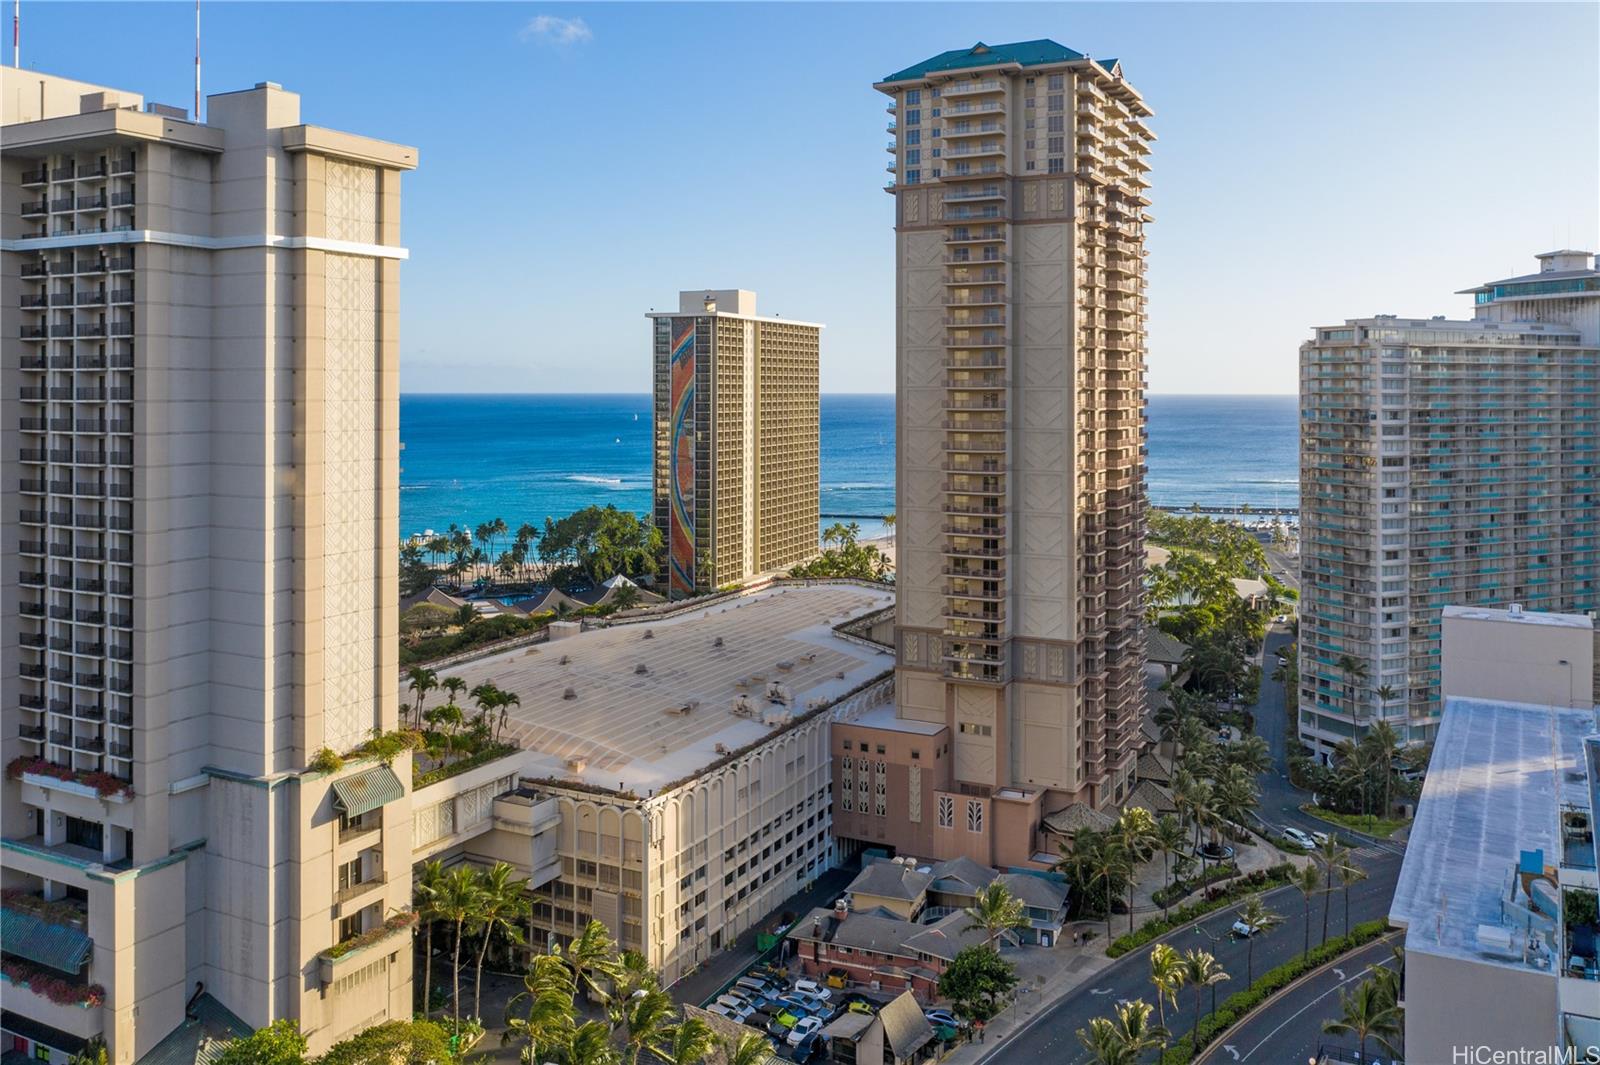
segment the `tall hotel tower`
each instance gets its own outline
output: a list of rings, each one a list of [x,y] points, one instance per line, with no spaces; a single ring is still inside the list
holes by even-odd
[[[1439,728],[1441,617],[1444,606],[1521,607],[1516,617],[1530,612],[1581,613],[1600,608],[1600,477],[1600,411],[1600,277],[1586,252],[1560,251],[1538,255],[1539,272],[1468,288],[1476,303],[1471,321],[1377,316],[1320,328],[1300,348],[1302,523],[1299,736],[1320,754],[1386,720],[1404,743],[1432,742]],[[1590,676],[1572,676],[1574,691],[1588,691]]]
[[[7,770],[0,798],[5,1046],[54,1063],[102,1037],[112,1063],[185,1060],[212,1039],[294,1017],[317,1051],[364,1025],[411,1015],[411,946],[398,913],[410,904],[409,755],[388,765],[356,756],[332,774],[307,770],[315,751],[348,752],[397,718],[397,349],[400,174],[416,166],[416,150],[300,123],[298,96],[272,84],[210,97],[206,123],[125,92],[6,67],[0,74],[0,308],[1,535],[7,567],[0,576],[0,738]]]
[[[749,580],[759,574],[782,571],[817,554],[819,515],[819,358],[821,325],[756,314],[756,293],[744,290],[694,290],[681,292],[678,312],[651,312],[653,335],[654,448],[654,519],[668,548],[664,590],[674,598]]]
[[[1142,677],[1144,273],[1150,111],[1113,60],[1097,61],[1048,40],[951,50],[891,75],[874,86],[889,97],[897,266],[897,718],[949,731],[949,758],[922,760],[916,778],[933,777],[937,807],[918,811],[935,833],[904,844],[911,853],[966,854],[992,863],[1025,860],[1050,843],[1035,836],[1040,821],[1078,802],[1099,808],[1119,802],[1130,788],[1144,698]]]

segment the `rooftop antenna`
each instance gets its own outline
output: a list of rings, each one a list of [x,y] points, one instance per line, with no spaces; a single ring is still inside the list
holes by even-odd
[[[197,124],[201,121],[201,91],[200,22],[200,0],[195,0],[195,70],[194,119]]]
[[[13,66],[20,70],[20,0],[14,0],[13,23]]]

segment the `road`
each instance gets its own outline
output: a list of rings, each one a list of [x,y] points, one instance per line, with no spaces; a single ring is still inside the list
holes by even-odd
[[[1075,1034],[1087,1025],[1090,1017],[1107,1015],[1118,1000],[1140,998],[1154,1004],[1154,993],[1148,979],[1148,957],[1152,944],[1124,956],[1048,1010],[1044,1010],[1010,1038],[994,1046],[980,1061],[1003,1065],[1043,1062],[1059,1065],[1087,1063],[1091,1060]],[[1162,938],[1179,951],[1197,948],[1211,950],[1233,978],[1218,987],[1217,1002],[1246,985],[1247,944],[1226,935],[1236,916],[1231,907]],[[1301,953],[1306,935],[1302,899],[1296,888],[1281,888],[1265,896],[1268,906],[1285,917],[1285,923],[1257,938],[1254,949],[1254,971],[1257,976]],[[1386,917],[1400,867],[1399,857],[1386,852],[1363,848],[1356,857],[1370,876],[1350,888],[1350,920],[1355,923]],[[1194,1005],[1192,993],[1181,993],[1176,1016],[1169,1010],[1168,1025],[1177,1037],[1191,1030]],[[1331,936],[1343,931],[1343,898],[1337,890],[1330,899],[1329,931]],[[1319,899],[1312,905],[1310,941],[1318,942],[1322,926],[1322,910]],[[1275,1057],[1270,1060],[1276,1065],[1297,1059]],[[1210,1008],[1208,992],[1203,1008]],[[1320,1030],[1320,1021],[1309,1030]]]
[[[1350,991],[1377,967],[1394,964],[1390,939],[1377,941],[1319,971],[1316,975],[1289,990],[1227,1033],[1223,1041],[1198,1060],[1201,1065],[1231,1065],[1234,1061],[1277,1065],[1313,1060],[1321,1042],[1352,1042],[1343,1037],[1322,1035],[1322,1022],[1340,1016],[1340,991]],[[1369,1043],[1368,1050],[1382,1060],[1388,1056],[1375,1044]]]

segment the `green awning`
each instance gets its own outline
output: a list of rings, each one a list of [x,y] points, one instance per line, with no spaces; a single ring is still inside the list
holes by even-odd
[[[335,781],[332,785],[335,807],[349,817],[355,817],[404,797],[404,785],[389,766],[381,765],[358,774]]]
[[[6,905],[0,912],[0,939],[4,952],[70,975],[78,974],[92,953],[92,941],[85,931],[70,924],[53,922],[36,913]]]

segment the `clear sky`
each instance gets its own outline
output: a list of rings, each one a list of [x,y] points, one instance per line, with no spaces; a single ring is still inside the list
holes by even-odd
[[[418,145],[422,165],[404,186],[402,386],[411,391],[648,391],[647,309],[673,306],[680,287],[746,287],[759,292],[762,311],[824,322],[823,391],[893,390],[892,206],[883,191],[887,115],[872,81],[947,48],[1047,37],[1097,57],[1115,57],[1156,112],[1150,253],[1150,386],[1153,392],[1293,393],[1297,346],[1311,326],[1374,313],[1471,316],[1460,287],[1533,270],[1532,254],[1562,245],[1595,249],[1600,226],[1600,8],[1592,4],[609,4],[205,3],[205,91],[228,91],[270,79],[302,93],[305,121]],[[192,6],[181,3],[78,4],[23,0],[23,64],[188,106],[192,99]]]

